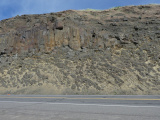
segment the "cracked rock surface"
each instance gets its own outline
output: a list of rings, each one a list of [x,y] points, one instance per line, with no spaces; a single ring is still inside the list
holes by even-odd
[[[125,94],[146,95],[150,94],[155,95],[160,95],[160,5],[146,5],[144,6],[129,6],[100,11],[79,11],[71,10],[55,13],[36,15],[24,15],[0,21],[0,94],[115,94]]]

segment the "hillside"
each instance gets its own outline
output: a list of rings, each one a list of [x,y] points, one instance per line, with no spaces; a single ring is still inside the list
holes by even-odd
[[[145,95],[150,94],[160,94],[160,5],[146,5],[142,6],[133,6],[119,7],[103,11],[81,10],[83,11],[70,10],[54,13],[35,15],[24,15],[0,21],[0,94],[115,94],[141,94]]]

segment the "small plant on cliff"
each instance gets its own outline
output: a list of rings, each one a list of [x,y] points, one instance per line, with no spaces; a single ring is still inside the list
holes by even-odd
[[[120,6],[115,7],[111,8],[112,9],[117,10],[122,7]]]
[[[83,11],[100,11],[102,10],[94,9],[87,8],[87,9],[80,10]]]

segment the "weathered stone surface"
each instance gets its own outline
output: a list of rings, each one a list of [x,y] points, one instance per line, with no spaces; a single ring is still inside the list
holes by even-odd
[[[148,5],[144,6],[131,6],[121,7],[113,9],[101,11],[77,11],[71,10],[55,13],[36,15],[24,15],[0,21],[0,94],[82,94],[160,94],[160,32],[159,34],[160,26],[160,5]]]

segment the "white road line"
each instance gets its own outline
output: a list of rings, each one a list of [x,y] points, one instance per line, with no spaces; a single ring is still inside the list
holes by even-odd
[[[138,108],[160,108],[160,106],[141,106],[127,105],[112,105],[98,104],[83,104],[69,103],[58,103],[44,102],[26,102],[12,101],[0,101],[0,103],[14,103],[29,104],[43,104],[58,105],[66,105],[81,106],[91,106],[106,107],[123,107]]]

